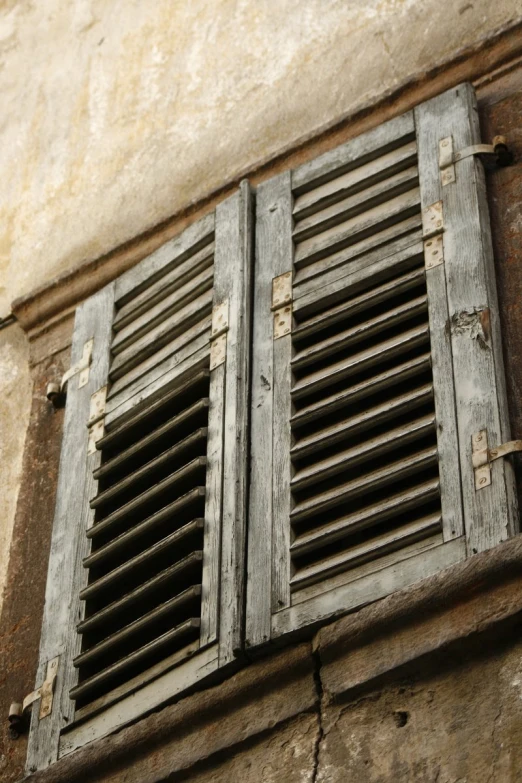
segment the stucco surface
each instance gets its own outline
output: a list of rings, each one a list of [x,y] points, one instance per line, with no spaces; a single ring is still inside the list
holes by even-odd
[[[0,7],[0,83],[3,110],[0,125],[0,314],[5,314],[11,300],[86,259],[94,258],[149,228],[296,141],[350,113],[411,77],[419,75],[520,16],[519,0],[459,2],[435,0],[291,0],[149,0],[73,0],[65,4],[59,0],[4,0]]]
[[[0,614],[2,607],[3,595],[6,576],[9,546],[13,526],[22,466],[22,457],[31,403],[31,382],[28,365],[28,345],[24,334],[18,326],[12,326],[0,331],[0,507]]]

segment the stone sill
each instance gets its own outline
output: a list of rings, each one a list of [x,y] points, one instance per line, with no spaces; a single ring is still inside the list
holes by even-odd
[[[346,701],[364,688],[377,687],[378,679],[419,658],[446,649],[458,642],[470,640],[522,612],[522,537],[517,537],[487,552],[476,555],[412,587],[396,593],[320,629],[312,640],[284,650],[249,665],[224,682],[191,695],[65,757],[47,769],[23,778],[32,783],[67,783],[71,781],[117,783],[124,776],[126,783],[158,783],[222,751],[230,749],[302,713],[319,711],[324,702]]]

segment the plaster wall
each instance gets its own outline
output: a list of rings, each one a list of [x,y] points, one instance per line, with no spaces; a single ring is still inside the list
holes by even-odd
[[[514,22],[521,12],[518,0],[455,2],[448,0],[306,0],[176,0],[73,0],[65,4],[59,0],[4,0],[0,6],[0,87],[2,98],[0,133],[0,319],[8,313],[12,299],[27,294],[51,278],[127,242],[276,155],[378,100],[410,79],[421,76]],[[0,596],[4,585],[6,553],[11,535],[31,393],[27,347],[20,332],[12,326],[0,333],[0,436],[3,442],[0,466],[0,491],[5,501],[0,520]]]

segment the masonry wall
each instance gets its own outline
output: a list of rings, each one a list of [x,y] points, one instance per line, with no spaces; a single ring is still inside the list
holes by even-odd
[[[244,173],[256,182],[339,143],[463,79],[473,79],[478,91],[484,140],[499,133],[507,136],[516,158],[514,167],[488,172],[488,191],[493,227],[513,438],[522,436],[522,101],[521,34],[515,23],[518,3],[380,2],[203,2],[180,3],[48,2],[38,4],[6,2],[0,10],[0,43],[7,110],[0,128],[0,172],[7,187],[0,189],[0,318],[9,314],[12,300],[19,322],[0,330],[0,493],[5,505],[0,520],[0,585],[4,601],[0,624],[0,723],[11,702],[33,689],[63,415],[47,404],[44,385],[67,367],[73,308],[83,295],[137,261],[219,200]],[[331,661],[318,639],[251,664],[230,681],[189,697],[155,718],[158,726],[178,717],[168,741],[150,742],[151,722],[143,726],[134,762],[129,766],[134,735],[111,742],[98,767],[86,759],[81,774],[66,767],[53,781],[231,781],[337,781],[439,783],[516,783],[522,768],[521,580],[509,572],[510,590],[495,601],[489,593],[501,576],[481,581],[479,566],[474,581],[448,598],[442,581],[433,585],[446,612],[427,647],[419,646],[421,615],[415,617],[399,640],[392,622],[373,652],[360,653],[371,662],[356,684],[343,682],[348,673],[364,669],[345,641]],[[5,723],[0,733],[0,780],[13,783],[22,777],[26,739],[10,740]],[[477,608],[458,609],[478,593]],[[201,716],[187,727],[185,709]],[[394,640],[412,655],[393,654]],[[342,634],[342,625],[334,624],[331,634]],[[444,642],[444,629],[455,629]]]

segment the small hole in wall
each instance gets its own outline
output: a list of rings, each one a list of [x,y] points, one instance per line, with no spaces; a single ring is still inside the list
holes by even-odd
[[[402,728],[407,724],[409,717],[409,713],[406,711],[396,711],[394,714],[394,719],[396,724],[398,728]]]

